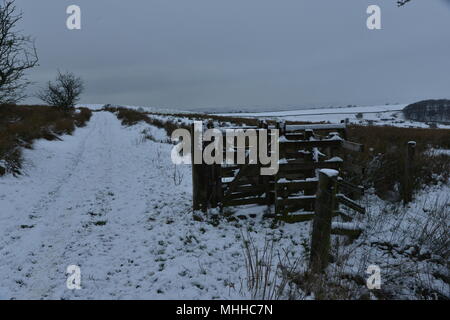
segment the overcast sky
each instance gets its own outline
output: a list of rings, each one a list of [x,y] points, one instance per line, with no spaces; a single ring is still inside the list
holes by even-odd
[[[293,107],[358,104],[364,105],[414,101],[425,98],[450,98],[450,0],[414,0],[403,8],[397,8],[393,0],[107,0],[17,0],[17,5],[24,13],[23,30],[35,38],[41,65],[29,73],[31,79],[41,86],[55,75],[57,69],[74,71],[86,81],[86,90],[81,102],[170,107],[186,109],[205,108],[217,111],[229,107],[236,109],[249,107],[278,110]],[[72,32],[66,28],[66,7],[72,4],[80,5],[82,12],[82,30]],[[379,4],[382,10],[382,30],[368,30],[366,26],[366,9],[369,4]]]

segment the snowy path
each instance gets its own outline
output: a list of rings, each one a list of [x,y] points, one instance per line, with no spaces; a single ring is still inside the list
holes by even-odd
[[[112,113],[97,112],[86,127],[76,130],[74,136],[65,136],[62,142],[37,141],[34,150],[25,151],[25,175],[19,178],[8,176],[0,179],[0,298],[66,299],[89,298],[105,299],[112,298],[173,298],[242,298],[237,288],[244,272],[239,237],[240,229],[230,225],[216,227],[193,221],[190,206],[190,167],[179,167],[183,182],[177,184],[173,178],[174,168],[170,161],[170,145],[147,141],[139,142],[140,133],[145,125],[124,128]],[[66,285],[66,267],[73,264],[81,267],[81,290],[67,290]],[[305,230],[296,230],[298,240]]]
[[[310,223],[271,225],[271,219],[228,220],[205,217],[205,221],[194,221],[191,208],[191,174],[189,166],[181,166],[175,171],[170,159],[171,145],[142,139],[144,129],[158,140],[166,140],[165,131],[142,123],[131,127],[123,127],[115,115],[105,112],[95,112],[87,127],[77,129],[73,136],[64,136],[62,141],[36,141],[33,150],[24,150],[24,175],[17,178],[10,176],[0,176],[0,299],[232,299],[251,298],[245,282],[246,272],[242,249],[241,234],[249,232],[259,248],[263,247],[265,238],[269,238],[278,252],[288,254],[291,261],[300,258],[302,262],[308,261]],[[366,277],[365,268],[370,264],[388,265],[400,263],[404,266],[403,256],[386,259],[386,251],[370,245],[374,242],[384,242],[390,238],[400,249],[416,243],[425,222],[429,222],[437,198],[448,203],[448,185],[427,188],[405,212],[399,222],[398,211],[389,209],[386,204],[368,192],[366,201],[370,203],[368,232],[354,243],[339,249],[347,271]],[[66,286],[66,267],[77,264],[81,269],[81,290],[69,290]],[[445,275],[445,267],[425,260],[419,266],[416,260],[408,260],[411,267],[423,269],[421,278],[431,277],[428,270],[436,270]],[[448,288],[445,283],[434,279],[433,286],[440,292]],[[428,250],[425,243],[419,252]],[[182,178],[174,180],[174,172]]]

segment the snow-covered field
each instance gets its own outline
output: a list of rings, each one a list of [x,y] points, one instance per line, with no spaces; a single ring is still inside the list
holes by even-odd
[[[147,127],[156,137],[162,132],[143,124],[124,129],[113,114],[106,112],[95,112],[87,127],[76,130],[74,136],[64,136],[62,142],[37,141],[33,150],[26,150],[25,175],[18,178],[7,176],[0,179],[0,299],[77,299],[86,298],[109,299],[182,299],[247,298],[249,293],[240,288],[245,272],[241,246],[241,226],[225,221],[215,228],[211,223],[194,221],[191,208],[191,183],[190,168],[186,166],[178,167],[175,179],[175,169],[170,160],[171,145],[143,140],[141,131]],[[267,232],[278,238],[285,248],[293,247],[290,237],[298,241],[307,235],[308,224],[289,227],[289,235],[283,235],[282,230],[272,230],[259,222],[251,222],[260,233],[254,233],[254,238],[262,240]],[[70,265],[79,265],[82,273],[81,290],[70,291],[66,287],[66,268]],[[295,248],[295,255],[301,255],[302,251]]]
[[[186,111],[180,110],[173,108],[162,107],[148,106],[139,106],[125,105],[127,106],[120,105],[120,107],[124,107],[128,109],[137,110],[141,111],[142,112],[153,112],[164,113],[168,114],[175,113],[179,114],[182,113],[191,113],[190,111]],[[76,107],[84,107],[97,111],[103,109],[108,104],[77,104]],[[117,107],[119,105],[108,105],[113,107]]]
[[[293,121],[322,122],[325,121],[333,123],[339,123],[348,119],[348,123],[383,125],[391,125],[401,127],[421,127],[425,128],[430,127],[426,124],[421,122],[405,120],[401,111],[407,104],[395,104],[393,105],[371,106],[362,106],[331,108],[301,109],[303,110],[247,113],[224,113],[219,115],[227,116],[246,117],[262,119],[271,119]],[[450,128],[450,125],[445,125],[439,124],[438,127],[443,128]],[[363,115],[359,119],[357,115]]]
[[[304,270],[308,262],[311,222],[273,225],[271,219],[261,219],[261,208],[246,208],[245,213],[256,213],[256,218],[228,219],[211,214],[193,213],[191,207],[191,172],[189,166],[174,166],[169,159],[172,145],[159,142],[167,139],[164,131],[143,123],[124,128],[114,114],[107,112],[95,112],[87,126],[76,130],[73,136],[64,136],[62,141],[36,141],[33,150],[25,150],[24,175],[17,178],[10,176],[0,177],[0,299],[252,299],[252,292],[247,288],[242,236],[252,238],[257,247],[262,249],[266,240],[274,244],[275,251],[291,261],[299,260],[298,272]],[[450,210],[448,185],[443,184],[425,189],[410,206],[402,208],[380,200],[369,190],[361,202],[368,208],[368,215],[355,216],[354,223],[366,230],[353,244],[334,236],[333,247],[339,254],[337,261],[329,267],[350,279],[363,279],[347,286],[356,286],[354,299],[367,292],[365,284],[367,266],[377,263],[382,269],[382,282],[396,298],[413,298],[421,283],[444,295],[449,295],[445,279],[448,269],[433,247],[446,235],[448,223],[434,208]],[[66,268],[70,265],[81,266],[81,290],[69,290],[66,286]],[[294,298],[309,297],[296,288]],[[150,134],[155,141],[144,139]]]

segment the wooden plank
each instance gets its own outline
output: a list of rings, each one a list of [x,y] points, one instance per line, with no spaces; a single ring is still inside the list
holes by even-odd
[[[244,177],[247,170],[249,170],[249,171],[253,169],[254,165],[244,165],[237,173],[234,180],[228,184],[228,187],[224,194],[224,196],[231,194],[240,183],[239,181]],[[266,122],[261,121],[260,123],[259,121],[259,127],[262,128],[267,129],[267,126],[268,127]],[[248,164],[249,160],[250,153],[247,153],[244,162]],[[270,141],[268,141],[268,151],[270,147]],[[256,167],[258,167],[257,164]],[[249,168],[252,167],[251,169]]]
[[[357,186],[341,179],[341,180],[338,181],[338,187],[351,192],[356,192],[360,194],[361,196],[364,195],[364,187],[360,186]]]
[[[222,178],[221,180],[222,174],[221,169],[221,165],[215,165],[216,177],[215,175],[216,184],[215,188],[216,200],[215,198],[216,205],[220,206],[220,212],[223,212],[223,208],[221,205],[221,204],[223,201],[223,193]]]
[[[240,192],[236,193],[236,192],[225,196],[222,201],[226,201],[239,199],[253,197],[257,197],[262,195],[265,191],[265,186],[263,185],[259,188],[254,187],[253,190],[252,190],[245,192]]]
[[[309,161],[312,159],[312,155],[311,152],[300,152],[297,150],[293,151],[289,151],[281,149],[280,152],[280,158],[283,158],[290,159],[290,161],[297,161],[302,162],[306,160],[310,160]]]
[[[286,188],[289,192],[298,191],[302,190],[306,188],[316,188],[319,180],[315,180],[311,179],[312,180],[304,180],[288,181],[282,180],[282,182],[277,182],[279,188]]]
[[[341,194],[338,194],[337,197],[338,202],[360,213],[365,214],[366,211],[365,208],[361,206],[349,198]]]
[[[200,193],[200,178],[199,169],[200,171],[199,165],[194,164],[194,143],[192,143],[191,146],[191,161],[193,165],[192,166],[192,183],[193,191],[192,189],[193,195],[193,210],[199,210],[201,206],[200,203],[201,203],[199,195]],[[194,124],[192,124],[191,129],[191,137],[194,137]]]
[[[309,172],[303,171],[305,172],[286,172],[288,173],[279,172],[279,177],[288,180],[303,180],[310,177],[311,175],[307,173]]]
[[[328,161],[311,162],[313,161],[309,162],[301,163],[290,163],[280,164],[279,167],[279,171],[281,174],[284,173],[289,173],[296,172],[307,171],[326,168],[338,170],[341,166],[342,162],[338,161],[334,162]]]
[[[279,198],[276,200],[279,207],[284,208],[281,212],[285,214],[287,213],[294,212],[302,210],[309,210],[313,208],[314,206],[315,200],[315,196],[305,196],[302,198]]]
[[[234,177],[238,174],[238,170],[242,170],[245,166],[245,173],[241,174],[241,176],[252,176],[259,175],[260,171],[260,166],[256,165],[257,164],[253,164],[251,165],[238,165],[231,167],[223,167],[222,170],[222,177]]]
[[[277,215],[274,217],[278,220],[280,220],[288,223],[292,223],[308,221],[313,219],[315,213],[313,212],[301,212],[303,213],[284,215]]]
[[[347,236],[351,239],[355,239],[359,237],[362,232],[362,230],[360,229],[350,229],[338,228],[334,228],[331,230],[331,234],[338,235],[343,235]]]
[[[289,215],[294,214],[300,211],[306,211],[313,210],[314,208],[314,204],[312,203],[310,204],[305,204],[293,206],[291,206],[279,207],[281,208],[279,212],[280,214],[285,215]]]
[[[225,196],[232,193],[239,184],[242,184],[242,179],[248,175],[245,175],[246,172],[251,170],[250,165],[245,165],[247,166],[244,166],[240,169],[235,177],[235,179],[229,183],[228,182],[227,189],[224,195]]]
[[[224,207],[231,207],[245,205],[256,204],[261,205],[265,205],[266,203],[266,199],[264,198],[257,197],[253,197],[251,198],[239,199],[224,201],[223,204]]]
[[[321,130],[342,130],[346,129],[346,125],[344,124],[311,124],[301,125],[287,124],[286,127],[286,131],[288,132],[297,131],[301,131],[309,129],[320,131]]]
[[[286,134],[285,136],[287,140],[304,140],[304,134],[302,133],[292,133],[290,134]]]
[[[287,152],[292,152],[292,151],[304,149],[318,147],[318,148],[335,147],[340,147],[342,142],[342,140],[341,140],[335,139],[337,140],[322,140],[300,141],[284,141],[280,142],[280,148],[284,148]]]
[[[256,131],[261,128],[259,128],[256,126],[244,126],[240,127],[235,127],[217,128],[217,129],[221,131],[223,135],[226,135],[227,131],[233,133],[234,130],[245,130],[243,131],[250,130],[254,130]]]
[[[350,216],[340,211],[334,211],[334,216],[338,216],[342,218],[344,221],[345,222],[349,222],[353,220],[354,219]]]
[[[236,171],[230,170],[222,170],[222,177],[224,178],[228,178],[235,177],[236,173],[237,175],[237,169]]]
[[[228,179],[236,178],[231,181],[246,179],[244,178],[254,178],[256,179],[262,177],[260,173],[261,167],[254,165],[250,165],[252,166],[248,168],[240,174],[239,173],[238,175],[236,170],[236,174],[229,173],[225,174],[222,175],[223,178],[230,178]],[[229,181],[227,182],[223,182],[226,183],[230,184],[233,182]]]
[[[262,185],[255,185],[257,186],[251,185],[245,185],[241,186],[237,186],[235,189],[235,193],[255,192],[260,192],[265,190],[265,187]],[[272,187],[273,185],[273,183],[268,184]]]
[[[347,150],[355,152],[364,152],[364,145],[348,141],[344,140],[342,140],[342,147]]]
[[[274,195],[274,214],[277,215],[280,213],[280,209],[276,200],[279,197],[280,193],[280,189],[278,183],[278,174],[276,174],[274,178],[274,187],[273,185]]]
[[[222,182],[222,187],[223,185],[224,189],[229,189],[231,184],[233,183],[234,184],[234,188],[232,192],[235,192],[239,186],[253,185],[252,186],[258,185],[258,177],[256,176],[250,176],[248,177],[242,177],[236,180],[237,179],[233,179],[233,181],[227,182]]]
[[[307,196],[299,196],[295,197],[295,196],[288,199],[280,199],[279,197],[278,201],[282,201],[283,203],[287,205],[300,203],[307,202],[314,202],[316,198],[316,196],[314,195],[309,195]]]

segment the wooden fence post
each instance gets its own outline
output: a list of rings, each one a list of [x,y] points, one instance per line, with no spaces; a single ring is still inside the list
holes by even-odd
[[[314,136],[314,131],[311,129],[306,129],[304,132],[304,140],[306,141],[310,141]],[[312,178],[316,177],[316,169],[314,168],[310,168],[312,169],[304,172],[305,174],[304,179],[308,178]],[[313,189],[315,188],[305,188],[304,191],[304,195],[313,195],[318,191]],[[312,157],[310,161],[314,161],[313,156],[314,152],[314,148],[312,148],[307,151],[311,151],[311,157]],[[314,207],[313,208],[314,204],[310,203],[308,208],[305,208],[309,211],[312,211]]]
[[[403,199],[405,204],[410,202],[412,201],[413,185],[413,169],[415,154],[416,142],[414,141],[409,141],[407,145],[407,150],[405,162],[405,175],[404,179],[405,179],[403,190]]]
[[[200,182],[200,175],[199,170],[201,166],[195,164],[194,160],[194,156],[195,148],[197,141],[196,142],[194,138],[195,136],[195,128],[193,123],[191,126],[191,153],[192,175],[193,197],[193,210],[199,210],[200,208],[199,190]]]
[[[310,265],[310,271],[313,273],[322,273],[327,266],[329,262],[330,239],[331,231],[331,223],[335,206],[336,196],[336,189],[338,170],[322,169],[319,173],[319,183],[316,197],[312,236],[311,242]]]

